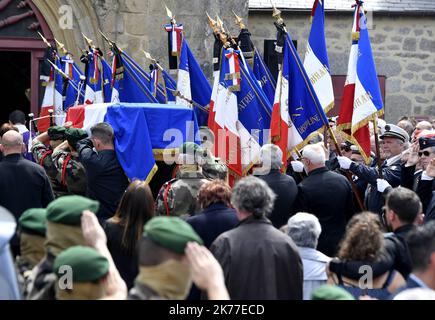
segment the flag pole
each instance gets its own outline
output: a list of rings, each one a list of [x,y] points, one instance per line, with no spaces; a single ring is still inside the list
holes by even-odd
[[[382,166],[382,161],[380,155],[380,148],[378,136],[377,116],[377,115],[374,116],[373,120],[374,134],[376,151],[377,163],[379,178],[382,179],[383,179]]]
[[[346,176],[350,183],[352,188],[353,193],[354,193],[360,208],[362,211],[366,211],[366,209],[362,201],[356,185],[354,181],[352,179],[351,174],[347,169],[346,171]],[[336,149],[337,155],[342,156],[341,150],[339,145],[338,144],[336,137],[331,126],[328,121],[326,125],[331,137],[333,140]]]

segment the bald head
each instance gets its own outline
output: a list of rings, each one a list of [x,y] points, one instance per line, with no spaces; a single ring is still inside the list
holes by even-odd
[[[5,156],[18,153],[19,154],[23,152],[23,139],[20,133],[17,132],[13,130],[6,132],[3,136],[1,140],[1,150]]]

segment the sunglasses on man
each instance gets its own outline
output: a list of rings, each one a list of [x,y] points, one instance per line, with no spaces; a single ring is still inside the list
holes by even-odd
[[[419,157],[422,157],[423,155],[427,157],[429,157],[431,153],[432,152],[426,151],[422,151],[424,152],[418,152]]]

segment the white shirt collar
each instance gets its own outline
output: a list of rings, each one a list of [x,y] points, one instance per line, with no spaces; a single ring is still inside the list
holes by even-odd
[[[386,165],[389,166],[401,158],[401,154],[399,154],[397,155],[392,157],[386,160]]]
[[[26,126],[25,126],[21,124],[15,124],[17,125],[13,125],[18,128],[20,134],[21,134],[25,133],[29,131]]]

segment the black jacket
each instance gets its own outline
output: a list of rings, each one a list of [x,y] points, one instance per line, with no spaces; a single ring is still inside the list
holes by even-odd
[[[274,208],[272,212],[268,217],[276,228],[279,228],[287,224],[288,220],[291,215],[295,213],[293,207],[294,202],[298,193],[298,189],[295,180],[291,177],[287,175],[283,174],[278,170],[271,170],[269,174],[263,175],[257,177],[264,180],[277,196],[274,204]]]
[[[88,184],[87,189],[87,196],[100,202],[100,209],[97,215],[101,222],[113,216],[121,198],[129,184],[129,182],[123,170],[118,161],[114,150],[105,150],[98,153],[93,150],[91,139],[85,139],[78,142],[77,147],[80,162],[82,163],[86,170]]]
[[[318,218],[322,228],[322,232],[320,236],[317,249],[326,255],[331,256],[335,255],[340,241],[344,234],[346,225],[353,213],[353,198],[351,186],[347,179],[341,175],[330,171],[326,167],[313,170],[299,185],[299,191],[296,203],[297,212],[301,211],[313,214]]]
[[[4,157],[0,164],[0,205],[7,209],[18,219],[25,210],[32,208],[45,208],[54,198],[49,180],[43,168],[40,166],[23,158],[21,154],[15,154]]]
[[[236,228],[220,235],[212,244],[210,250],[214,255],[221,265],[224,273],[225,281],[231,300],[302,300],[303,282],[303,275],[302,262],[297,249],[291,238],[274,228],[269,220],[262,218],[257,219],[252,216],[240,222]]]
[[[111,223],[110,221],[107,221],[104,227],[105,232],[107,237],[107,246],[111,254],[115,264],[121,276],[126,283],[129,290],[134,286],[134,281],[137,276],[139,271],[138,262],[138,258],[137,247],[132,253],[128,253],[122,246],[123,227],[118,224]]]
[[[204,244],[208,249],[215,239],[221,234],[234,228],[239,222],[234,209],[228,207],[222,203],[216,203],[211,205],[200,213],[194,216],[190,217],[186,220],[193,228],[198,234],[204,242]]]
[[[375,278],[391,270],[397,270],[406,279],[411,272],[412,268],[410,255],[406,240],[408,233],[416,227],[412,223],[401,227],[394,231],[394,233],[386,234],[385,239],[385,247],[379,259],[375,262],[357,261],[347,262],[343,262],[336,260],[331,261],[329,267],[332,272],[339,274],[352,279],[360,279],[361,275],[359,272],[361,266],[369,265],[372,267],[373,275]]]
[[[371,167],[360,164],[352,163],[350,167],[350,171],[361,179],[365,181],[369,184],[367,190],[365,201],[365,205],[366,209],[372,212],[377,213],[380,215],[382,214],[382,208],[384,204],[384,198],[382,193],[378,192],[377,187],[377,179],[379,178],[378,167]],[[400,185],[401,179],[401,159],[399,159],[394,162],[387,167],[386,160],[381,167],[383,177],[392,187],[396,187]]]

